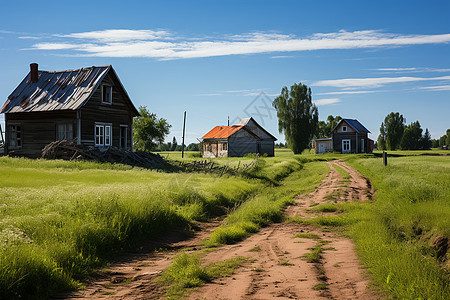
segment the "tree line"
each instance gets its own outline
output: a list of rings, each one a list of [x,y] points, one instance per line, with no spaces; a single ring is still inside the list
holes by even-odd
[[[318,109],[312,100],[311,89],[300,82],[289,87],[283,87],[279,96],[274,99],[272,105],[277,112],[279,133],[284,133],[286,140],[286,144],[280,143],[275,146],[282,148],[287,146],[296,154],[302,153],[306,149],[310,147],[312,139],[330,137],[334,128],[341,121],[343,117],[329,115],[325,121],[318,121]],[[385,117],[380,128],[380,134],[376,143],[377,148],[383,150],[413,150],[426,149],[450,144],[450,128],[445,135],[433,141],[427,127],[424,133],[420,123],[416,121],[406,125],[406,119],[398,112],[392,112]],[[165,138],[169,133],[171,126],[166,119],[157,117],[155,113],[150,113],[144,105],[139,108],[140,117],[135,118],[133,123],[134,139],[134,146],[136,150],[151,151],[180,151],[181,147],[174,136],[171,143],[164,143]],[[185,149],[191,151],[199,151],[199,143],[191,143]]]
[[[377,148],[381,150],[395,150],[399,149],[404,150],[427,150],[432,148],[435,144],[431,138],[431,135],[427,127],[424,133],[418,120],[407,125],[406,124],[406,118],[398,112],[392,112],[386,116],[380,127],[380,134],[377,141]]]

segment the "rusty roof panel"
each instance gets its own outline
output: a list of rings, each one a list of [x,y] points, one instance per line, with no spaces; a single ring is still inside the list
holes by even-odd
[[[57,71],[38,71],[38,81],[33,83],[30,79],[30,73],[24,79],[8,98],[0,111],[0,113],[11,113],[40,111],[73,110],[79,109],[90,97],[105,76],[111,68],[111,66],[94,66],[90,67],[73,70]]]
[[[229,137],[236,132],[240,130],[244,126],[240,126],[235,125],[231,126],[217,126],[215,127],[202,137],[203,139],[212,138],[227,138]]]

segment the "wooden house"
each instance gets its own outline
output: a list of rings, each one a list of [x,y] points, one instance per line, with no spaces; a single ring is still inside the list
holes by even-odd
[[[0,112],[5,114],[6,135],[5,140],[5,149],[7,154],[38,156],[44,146],[55,140],[68,139],[75,139],[80,144],[102,148],[113,146],[126,150],[132,149],[132,119],[139,114],[111,65],[105,66],[95,66],[73,70],[57,71],[46,71],[38,70],[38,64],[31,64],[29,73],[12,93],[2,107]]]
[[[313,145],[316,154],[319,153],[332,152],[334,151],[342,153],[371,153],[373,150],[373,140],[368,138],[368,134],[370,131],[363,126],[357,119],[342,119],[333,129],[331,138],[317,139],[313,141]]]
[[[237,125],[229,126],[217,126],[215,127],[202,137],[203,143],[203,157],[241,157],[250,153],[256,153],[261,155],[266,154],[269,156],[274,156],[274,144],[276,138],[259,125],[253,118],[241,119]]]

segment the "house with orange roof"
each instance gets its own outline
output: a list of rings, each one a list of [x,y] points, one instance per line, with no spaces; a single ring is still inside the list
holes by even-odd
[[[212,129],[202,137],[203,157],[241,157],[247,154],[252,153],[263,155],[274,156],[274,143],[277,139],[256,122],[253,118],[249,118],[241,119],[237,125],[227,126],[217,126]]]

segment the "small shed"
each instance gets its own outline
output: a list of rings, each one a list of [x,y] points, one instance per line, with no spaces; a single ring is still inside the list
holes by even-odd
[[[315,152],[316,154],[321,153],[332,152],[333,150],[332,138],[323,138],[321,139],[317,139],[313,141],[313,147],[315,150]]]
[[[30,64],[30,72],[11,94],[1,108],[0,112],[5,114],[6,131],[5,148],[7,154],[38,156],[46,145],[56,140],[69,139],[75,139],[76,143],[101,148],[113,146],[126,150],[132,149],[133,118],[139,114],[111,65],[103,66],[95,66],[73,70],[55,71],[46,71],[38,70],[38,64]]]
[[[203,157],[241,157],[250,153],[256,153],[261,155],[266,154],[269,156],[274,156],[274,143],[277,139],[257,123],[252,117],[249,118],[241,119],[237,125],[227,126],[217,126],[215,127],[202,137],[203,143]]]

